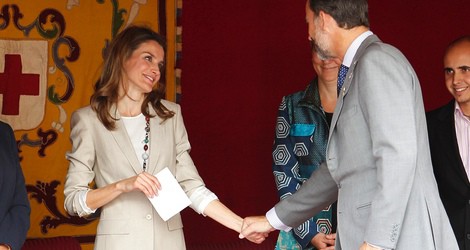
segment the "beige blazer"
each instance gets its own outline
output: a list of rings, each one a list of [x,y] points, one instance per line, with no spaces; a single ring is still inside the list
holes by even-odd
[[[110,112],[117,118],[115,131],[109,131],[104,127],[91,107],[87,106],[74,112],[71,119],[71,132],[72,150],[66,154],[70,163],[65,184],[65,209],[72,214],[84,214],[79,205],[79,191],[89,189],[89,185],[94,181],[97,187],[103,187],[111,183],[136,175],[142,171],[142,167],[139,161],[116,107],[112,108]],[[178,250],[185,249],[185,244],[180,213],[166,222],[161,219],[143,193],[135,191],[121,195],[108,204],[102,207],[95,243],[95,249],[105,250],[134,249],[148,250],[161,249],[169,250],[173,249]],[[163,104],[170,110],[175,112],[175,116],[163,122],[157,115],[150,120],[150,154],[148,172],[155,174],[166,166],[172,172],[189,197],[194,189],[204,185],[203,181],[189,155],[190,145],[179,105],[162,99]],[[150,106],[151,114],[155,115],[155,111]]]

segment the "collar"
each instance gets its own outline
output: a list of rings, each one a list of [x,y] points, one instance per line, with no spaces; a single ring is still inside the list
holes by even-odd
[[[342,64],[348,67],[350,67],[352,63],[352,61],[357,51],[364,40],[371,35],[373,35],[373,31],[372,33],[370,30],[368,30],[357,37],[351,44],[348,48],[344,57]]]
[[[465,115],[461,109],[457,101],[455,101],[455,106],[454,111],[455,117],[457,120],[457,117],[464,120],[469,121],[470,121],[469,117],[465,116]]]
[[[314,105],[312,106],[321,109],[321,102],[318,89],[318,77],[315,77],[307,87],[304,92],[302,99],[299,101],[299,105],[304,105],[309,106]]]

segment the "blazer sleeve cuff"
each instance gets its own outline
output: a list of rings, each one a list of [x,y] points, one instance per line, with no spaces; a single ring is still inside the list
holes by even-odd
[[[91,209],[87,206],[86,201],[87,195],[90,190],[89,189],[87,190],[83,190],[79,191],[79,204],[81,208],[80,211],[82,211],[77,214],[81,217],[83,217],[89,215],[95,212],[96,212],[97,209]]]

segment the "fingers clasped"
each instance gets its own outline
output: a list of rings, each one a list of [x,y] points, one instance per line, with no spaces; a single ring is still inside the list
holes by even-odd
[[[252,217],[246,217],[243,221],[241,232],[239,236],[241,239],[245,238],[251,241],[252,242],[259,244],[263,242],[268,236],[270,231],[274,231],[274,228],[270,225],[265,216],[254,216]]]

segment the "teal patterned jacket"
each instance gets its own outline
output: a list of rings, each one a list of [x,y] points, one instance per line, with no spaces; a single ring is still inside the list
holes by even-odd
[[[302,91],[283,97],[282,101],[279,108],[276,126],[275,140],[273,147],[273,163],[272,168],[280,199],[283,199],[291,195],[299,189],[303,182],[309,178],[313,171],[315,171],[325,159],[329,128],[327,120],[321,106],[317,79],[315,78],[307,87],[305,91]],[[275,249],[313,249],[310,243],[311,239],[319,232],[327,234],[332,233],[332,208],[330,206],[312,218],[287,233],[281,232]]]

